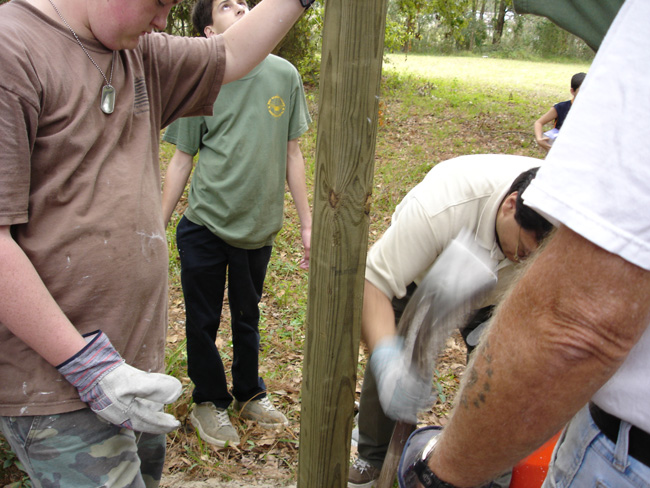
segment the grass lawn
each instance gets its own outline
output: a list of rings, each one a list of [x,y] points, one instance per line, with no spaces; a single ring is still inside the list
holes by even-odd
[[[545,97],[554,100],[569,99],[570,77],[575,73],[588,71],[589,63],[560,63],[523,61],[485,57],[464,57],[390,54],[385,57],[384,73],[407,73],[427,79],[435,79],[456,80],[464,86],[472,87],[480,92],[486,89],[495,89],[516,92],[522,96]]]

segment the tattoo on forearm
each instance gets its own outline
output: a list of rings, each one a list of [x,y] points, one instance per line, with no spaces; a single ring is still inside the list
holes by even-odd
[[[475,369],[470,370],[470,375],[465,386],[471,388],[478,382],[478,374]]]
[[[491,388],[489,380],[493,376],[493,371],[491,367],[492,358],[487,340],[483,347],[476,352],[481,355],[477,357],[468,373],[463,389],[460,400],[460,405],[466,409],[472,405],[478,409],[485,403],[487,399],[486,395],[490,392]]]

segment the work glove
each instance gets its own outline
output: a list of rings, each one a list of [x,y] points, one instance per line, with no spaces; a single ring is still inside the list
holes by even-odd
[[[411,366],[411,361],[404,351],[404,342],[402,337],[393,336],[382,340],[375,348],[370,358],[370,365],[376,381],[380,403],[386,416],[394,420],[416,425],[418,412],[427,408],[431,405],[432,378],[423,378]]]
[[[145,372],[128,365],[114,348],[105,334],[99,331],[84,335],[88,343],[82,350],[56,368],[78,390],[81,400],[89,405],[92,411],[108,422],[133,430],[154,434],[163,434],[180,427],[180,422],[173,416],[163,412],[164,405],[172,403],[180,396],[182,389],[180,381],[169,375]]]

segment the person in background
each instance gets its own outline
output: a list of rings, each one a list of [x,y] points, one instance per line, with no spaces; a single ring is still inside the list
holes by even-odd
[[[289,424],[285,415],[275,409],[266,393],[266,386],[259,374],[259,305],[274,239],[282,224],[286,181],[295,203],[300,222],[304,255],[300,267],[308,268],[311,233],[311,217],[305,181],[305,166],[298,139],[308,128],[311,122],[299,73],[290,62],[270,54],[245,77],[223,87],[214,105],[213,115],[181,119],[173,123],[164,134],[164,140],[176,144],[176,151],[169,164],[163,188],[163,215],[167,223],[183,192],[193,167],[193,156],[199,152],[198,164],[192,178],[188,199],[188,207],[177,228],[177,241],[181,264],[181,279],[185,301],[188,373],[195,386],[193,393],[194,406],[188,417],[204,441],[220,446],[239,443],[239,436],[232,424],[227,410],[234,398],[233,409],[236,414],[267,428],[277,428]],[[199,0],[194,8],[192,17],[195,29],[209,39],[219,35],[248,15],[249,10],[245,0]],[[229,391],[223,364],[215,342],[220,323],[226,281],[231,312],[233,342],[232,395]]]
[[[574,102],[582,83],[586,77],[586,73],[582,72],[573,75],[571,79],[570,90],[572,98],[569,100],[557,103],[550,110],[534,122],[534,129],[535,139],[538,145],[547,151],[550,149],[562,126]],[[544,126],[554,121],[553,129],[544,132]]]
[[[533,179],[542,160],[510,155],[473,155],[460,157],[438,163],[417,186],[409,192],[395,210],[390,227],[369,251],[366,264],[362,328],[363,337],[370,350],[395,347],[396,326],[417,285],[462,229],[469,230],[479,246],[489,254],[498,274],[498,285],[461,333],[470,351],[476,345],[480,327],[489,317],[498,297],[512,278],[515,263],[523,260],[536,249],[539,243],[552,229],[552,224],[523,204],[520,195]],[[349,470],[348,488],[372,487],[379,476],[394,427],[393,413],[384,411],[378,397],[377,382],[382,380],[370,365],[366,370],[360,399],[358,457]]]

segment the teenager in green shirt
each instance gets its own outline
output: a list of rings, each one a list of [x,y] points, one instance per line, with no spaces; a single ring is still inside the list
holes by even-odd
[[[262,427],[275,428],[289,424],[286,417],[274,408],[266,395],[266,387],[258,372],[259,342],[259,303],[274,238],[282,226],[285,185],[286,179],[299,215],[304,252],[301,267],[308,267],[311,231],[311,216],[306,190],[304,160],[297,140],[308,128],[311,121],[305,99],[300,75],[290,63],[276,56],[270,55],[243,78],[224,86],[214,106],[214,115],[181,119],[169,127],[163,139],[178,146],[168,168],[163,189],[163,214],[168,222],[191,173],[194,154],[199,153],[198,163],[191,182],[188,207],[177,228],[177,241],[181,262],[181,279],[186,306],[188,373],[195,386],[193,397],[195,404],[189,418],[204,440],[219,446],[239,443],[239,436],[230,421],[227,410],[234,398],[233,410],[243,418],[257,421]],[[199,0],[193,12],[193,22],[198,31],[209,37],[219,34],[246,15],[248,7],[244,0]],[[220,321],[227,277],[233,339],[232,396],[229,391],[224,369],[215,340]]]

